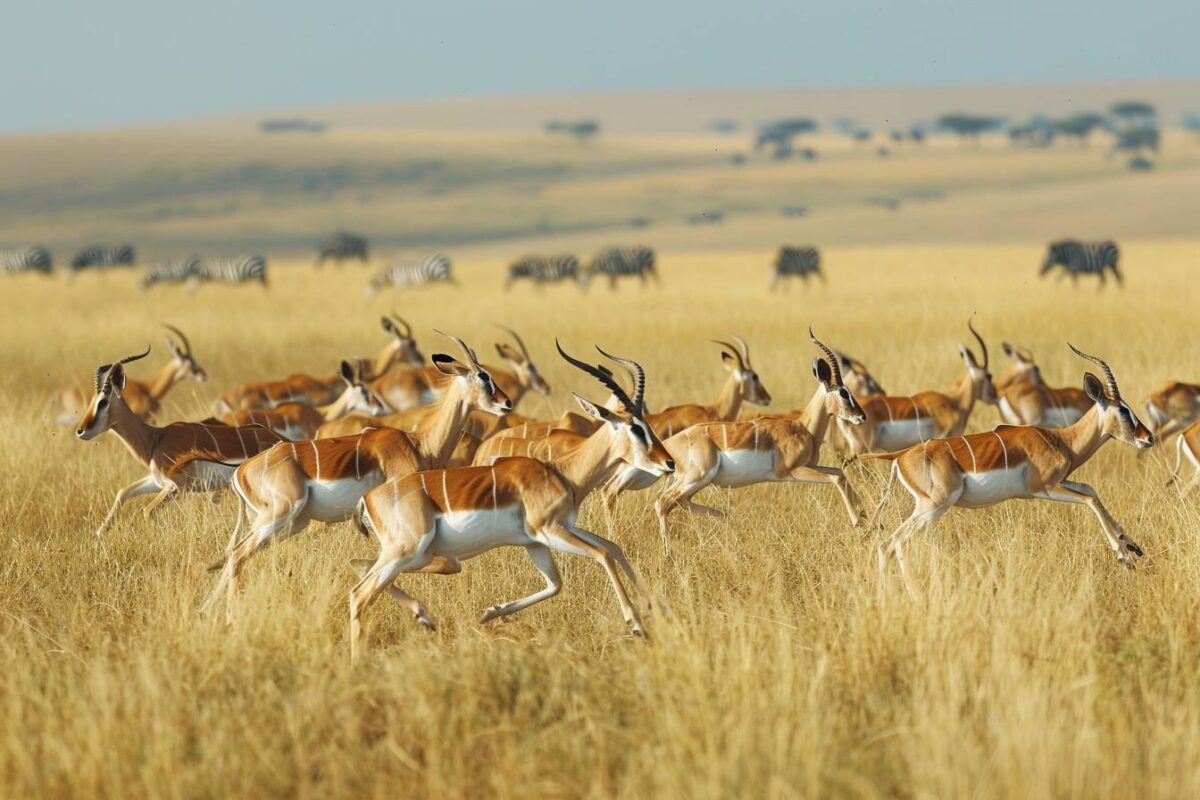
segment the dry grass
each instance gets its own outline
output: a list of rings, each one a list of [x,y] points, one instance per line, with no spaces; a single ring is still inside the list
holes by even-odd
[[[240,379],[332,368],[336,357],[373,351],[375,318],[391,299],[363,306],[360,274],[279,270],[269,295],[255,288],[139,295],[130,276],[7,280],[0,308],[3,364],[0,623],[0,770],[9,794],[212,797],[275,794],[389,796],[1184,796],[1200,794],[1200,607],[1196,509],[1165,487],[1164,453],[1142,458],[1112,442],[1081,472],[1149,554],[1136,574],[1119,569],[1087,510],[1035,502],[953,514],[909,549],[917,598],[908,599],[894,576],[877,579],[869,533],[850,529],[833,490],[762,486],[712,499],[730,513],[725,521],[675,518],[670,554],[663,553],[646,507],[652,493],[626,498],[612,526],[589,504],[584,523],[618,541],[674,615],[649,617],[651,644],[625,638],[612,592],[594,564],[562,560],[566,582],[562,595],[503,624],[475,625],[482,608],[526,593],[539,579],[520,552],[486,554],[457,577],[403,577],[443,625],[437,635],[418,630],[393,602],[382,601],[371,618],[372,653],[358,669],[347,664],[347,560],[374,552],[348,525],[315,528],[251,563],[234,627],[198,616],[197,605],[213,579],[204,569],[227,538],[235,514],[231,500],[183,499],[148,522],[132,507],[101,543],[90,534],[115,490],[138,472],[111,436],[85,445],[43,419],[46,394],[63,376],[142,347],[162,319],[187,329],[215,384],[176,391],[171,416],[200,415],[221,388]],[[553,334],[580,352],[595,341],[646,362],[653,404],[713,397],[722,377],[710,338],[733,330],[746,336],[779,410],[801,406],[813,389],[806,326],[873,365],[882,383],[896,394],[946,384],[961,372],[954,350],[972,310],[998,353],[1002,337],[1034,347],[1051,381],[1078,381],[1085,365],[1067,354],[1065,338],[1110,359],[1128,395],[1139,397],[1167,376],[1188,377],[1200,351],[1178,331],[1191,329],[1191,307],[1158,287],[1191,287],[1193,243],[1145,243],[1123,249],[1134,284],[1121,294],[1036,283],[1037,246],[829,250],[830,285],[766,296],[765,253],[667,253],[661,290],[497,294],[499,261],[463,264],[465,287],[396,297],[394,305],[417,325],[426,352],[438,347],[434,324],[485,346],[500,321],[520,327],[556,391],[523,411],[558,413],[574,389],[598,398],[602,392],[550,355]],[[851,475],[870,502],[879,495],[882,473],[862,470]],[[903,498],[884,513],[891,525],[908,506]],[[995,423],[987,408],[972,421],[977,430]]]

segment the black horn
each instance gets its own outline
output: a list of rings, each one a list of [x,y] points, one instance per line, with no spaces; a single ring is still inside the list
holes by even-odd
[[[601,366],[593,366],[571,356],[565,352],[556,337],[555,342],[556,348],[561,356],[569,363],[598,380],[606,388],[632,413],[636,408],[624,389],[617,383],[610,371]]]
[[[1077,355],[1099,366],[1104,372],[1106,376],[1111,400],[1115,402],[1121,399],[1120,393],[1115,378],[1111,369],[1105,361],[1097,357],[1085,353],[1081,351],[1068,341],[1069,348]]]
[[[831,369],[834,379],[835,384],[839,385],[843,385],[843,381],[838,357],[833,350],[818,339],[810,326],[809,331],[811,341],[823,351]]]
[[[644,413],[645,372],[643,367],[635,361],[615,356],[608,353],[598,346],[595,348],[605,357],[629,370],[634,380],[634,395],[633,400],[634,406],[630,411],[639,414]]]

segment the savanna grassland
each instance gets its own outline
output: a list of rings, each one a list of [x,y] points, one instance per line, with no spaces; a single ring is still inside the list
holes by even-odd
[[[402,576],[402,586],[426,603],[442,627],[429,634],[386,598],[372,610],[369,657],[351,669],[347,641],[348,561],[375,553],[350,525],[317,526],[250,563],[233,627],[196,611],[236,516],[232,498],[184,497],[145,522],[134,500],[101,542],[91,534],[116,489],[140,473],[112,435],[84,444],[46,419],[47,395],[67,375],[83,379],[96,364],[156,343],[138,377],[165,357],[156,322],[184,328],[212,382],[177,387],[163,417],[200,418],[229,383],[301,370],[328,372],[342,356],[373,352],[382,341],[375,318],[393,306],[414,324],[425,354],[444,347],[433,327],[456,332],[485,352],[504,322],[521,330],[554,391],[519,410],[545,416],[570,408],[570,390],[601,401],[601,389],[553,355],[553,336],[578,353],[596,343],[647,365],[651,405],[715,398],[723,376],[713,338],[733,332],[745,336],[778,412],[801,406],[814,390],[807,328],[867,362],[890,393],[946,386],[963,372],[955,348],[973,311],[999,368],[1002,338],[1032,347],[1051,383],[1078,382],[1086,365],[1067,351],[1067,339],[1110,360],[1127,396],[1139,397],[1167,377],[1193,378],[1199,347],[1189,338],[1194,241],[1134,241],[1122,248],[1129,284],[1119,293],[1036,281],[1040,244],[830,247],[825,254],[830,283],[768,296],[764,283],[771,250],[667,250],[661,257],[662,287],[497,293],[504,261],[484,256],[459,260],[460,285],[362,301],[363,269],[313,271],[301,263],[276,263],[272,286],[140,293],[132,275],[10,278],[0,303],[3,360],[0,627],[0,769],[7,795],[144,796],[655,796],[1168,797],[1200,794],[1200,604],[1196,506],[1166,486],[1167,455],[1109,443],[1081,472],[1147,553],[1136,573],[1118,567],[1087,509],[1034,502],[952,513],[907,550],[915,596],[908,597],[894,572],[878,577],[872,547],[880,532],[852,529],[833,490],[795,485],[706,492],[725,520],[673,517],[669,552],[664,552],[648,509],[653,491],[624,497],[615,519],[588,503],[583,523],[620,543],[669,613],[648,616],[649,643],[627,638],[607,579],[593,563],[559,558],[566,584],[560,596],[501,623],[475,624],[483,608],[530,592],[541,580],[520,551],[494,552],[470,562],[459,577]],[[850,477],[871,506],[881,492],[883,469],[851,468]],[[891,527],[910,506],[896,493],[881,517]],[[990,429],[997,412],[983,407],[970,427]]]

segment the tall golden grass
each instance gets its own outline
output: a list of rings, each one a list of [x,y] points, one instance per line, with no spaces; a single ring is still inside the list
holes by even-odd
[[[649,616],[650,643],[627,638],[606,579],[592,563],[560,559],[566,585],[560,596],[500,624],[476,625],[482,608],[527,593],[540,579],[519,551],[485,554],[457,577],[403,576],[402,585],[427,604],[442,628],[427,634],[386,599],[372,611],[370,655],[352,670],[346,642],[349,559],[375,553],[348,525],[316,526],[250,564],[232,628],[196,612],[235,516],[232,498],[185,497],[145,522],[135,500],[101,542],[91,534],[116,489],[139,471],[112,435],[84,445],[46,419],[48,392],[61,381],[157,339],[160,320],[182,326],[214,382],[176,388],[165,417],[198,418],[222,388],[240,380],[333,369],[338,358],[375,350],[377,315],[392,305],[415,324],[426,352],[444,348],[433,326],[460,334],[484,353],[506,322],[522,332],[556,391],[520,410],[547,415],[569,408],[569,389],[602,400],[602,390],[553,356],[553,335],[579,354],[595,343],[645,362],[653,405],[714,398],[723,376],[711,338],[735,331],[747,339],[778,412],[803,405],[814,388],[807,328],[865,361],[893,394],[943,386],[962,374],[955,348],[973,311],[999,365],[1005,337],[1033,348],[1051,382],[1077,382],[1087,365],[1067,352],[1066,340],[1110,360],[1127,396],[1140,397],[1166,377],[1196,378],[1191,283],[1194,242],[1129,243],[1122,254],[1131,283],[1121,292],[1036,281],[1037,246],[892,247],[827,251],[828,283],[768,296],[765,253],[677,252],[664,256],[662,288],[499,290],[500,261],[461,264],[462,286],[362,301],[363,272],[276,268],[271,289],[218,287],[140,294],[129,275],[7,279],[0,307],[2,364],[0,535],[0,772],[9,796],[548,796],[1158,797],[1200,795],[1200,558],[1196,506],[1168,487],[1165,451],[1141,457],[1113,442],[1079,472],[1148,552],[1136,573],[1118,567],[1087,509],[1034,502],[952,513],[907,550],[916,597],[908,598],[894,573],[878,578],[872,550],[880,532],[851,529],[833,490],[795,485],[708,492],[726,520],[673,517],[669,552],[664,554],[648,510],[653,491],[625,497],[612,521],[589,502],[582,522],[619,542],[672,615]],[[883,470],[854,469],[850,477],[872,504],[882,488]],[[896,495],[881,516],[890,527],[909,507]],[[995,425],[995,409],[984,408],[972,420],[973,430]],[[138,375],[164,356],[160,345]]]

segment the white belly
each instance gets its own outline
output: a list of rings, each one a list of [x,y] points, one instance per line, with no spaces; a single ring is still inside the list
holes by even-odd
[[[658,480],[658,476],[629,465],[625,465],[620,468],[617,475],[618,485],[622,491],[639,491],[649,488]]]
[[[775,450],[764,451],[748,449],[724,451],[720,453],[717,471],[712,481],[716,485],[726,487],[740,487],[775,479]]]
[[[525,519],[520,505],[496,510],[482,509],[446,513],[436,520],[436,535],[429,549],[430,553],[462,560],[469,558],[496,547],[528,545],[532,540],[526,528]]]
[[[923,418],[919,420],[888,421],[877,424],[874,445],[876,450],[889,452],[905,449],[913,445],[933,438],[934,430],[933,420]]]
[[[1076,408],[1052,408],[1046,410],[1042,418],[1040,425],[1044,427],[1056,428],[1068,426],[1079,420],[1083,416]]]
[[[382,478],[377,474],[371,474],[360,479],[350,478],[331,480],[313,480],[309,482],[308,498],[305,508],[306,515],[313,519],[328,522],[336,522],[348,519],[354,511],[358,502],[364,494],[382,483]]]
[[[1018,497],[1030,497],[1026,482],[1027,464],[1007,470],[1001,469],[975,473],[967,473],[964,477],[964,490],[957,504],[966,507],[982,507]]]

